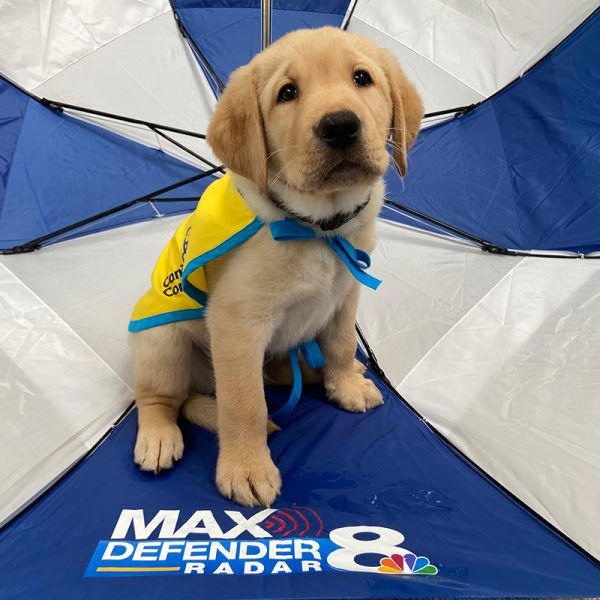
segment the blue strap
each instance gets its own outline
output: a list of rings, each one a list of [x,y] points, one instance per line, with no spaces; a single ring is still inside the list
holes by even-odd
[[[290,360],[293,376],[293,386],[289,397],[285,404],[279,409],[275,413],[271,414],[271,418],[280,418],[288,416],[296,406],[300,398],[302,391],[302,377],[299,362],[298,353],[298,349],[297,347],[289,351]]]
[[[322,367],[324,363],[324,357],[317,342],[313,339],[300,345],[299,348],[309,368],[315,370]]]
[[[372,289],[377,289],[382,281],[366,273],[365,270],[370,267],[371,261],[369,255],[362,250],[355,248],[349,241],[342,237],[322,236],[329,246],[332,251],[342,260],[350,272],[360,283]],[[273,239],[277,241],[288,241],[312,239],[318,237],[314,230],[291,219],[284,219],[279,221],[273,222],[269,225]]]
[[[303,357],[307,364],[311,369],[317,369],[322,367],[324,363],[324,358],[316,340],[311,340],[300,345],[290,350],[289,354],[293,377],[293,386],[289,397],[285,404],[279,409],[275,413],[271,414],[271,418],[280,418],[288,416],[295,408],[300,398],[302,390],[302,376],[299,362],[298,353],[301,352]]]

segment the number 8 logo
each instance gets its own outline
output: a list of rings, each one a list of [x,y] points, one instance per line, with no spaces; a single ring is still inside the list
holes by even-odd
[[[403,534],[395,530],[383,527],[354,526],[335,529],[329,533],[331,541],[342,548],[332,552],[326,559],[331,567],[342,570],[379,573],[379,565],[373,566],[367,566],[359,564],[355,560],[357,556],[368,553],[389,556],[396,554],[404,555],[410,551],[398,546],[406,539]],[[364,533],[376,534],[378,538],[367,540],[356,539],[355,535]]]

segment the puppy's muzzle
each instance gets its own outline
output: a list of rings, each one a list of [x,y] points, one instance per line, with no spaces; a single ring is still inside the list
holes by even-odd
[[[357,115],[353,112],[348,110],[330,113],[323,116],[316,127],[316,136],[331,148],[341,150],[345,150],[351,146],[361,138],[361,122]]]

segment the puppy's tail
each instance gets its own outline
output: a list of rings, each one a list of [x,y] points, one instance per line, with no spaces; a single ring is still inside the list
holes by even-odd
[[[217,414],[217,401],[215,397],[207,395],[195,394],[191,394],[184,403],[181,409],[181,413],[188,421],[214,433],[218,433]],[[268,435],[281,429],[274,422],[269,419],[267,425],[267,433]]]

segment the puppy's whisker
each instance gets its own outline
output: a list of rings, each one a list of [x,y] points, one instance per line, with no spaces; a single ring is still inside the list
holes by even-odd
[[[280,180],[280,178],[284,176],[286,168],[284,165],[271,179],[271,185],[275,184],[276,183]]]
[[[281,179],[281,178],[284,174],[288,166],[290,166],[293,161],[294,160],[291,160],[282,167],[275,175],[272,180],[272,183],[275,183]]]
[[[276,183],[283,175],[286,169],[286,165],[285,165],[273,176],[272,181],[272,183]]]
[[[404,149],[402,145],[395,143],[390,142],[390,146],[395,150],[396,150],[401,153],[405,152],[404,151]]]
[[[293,144],[280,149],[276,150],[272,152],[266,157],[266,161],[267,161],[273,156],[278,153],[283,152],[283,151],[299,147],[299,144]]]
[[[399,143],[389,139],[387,143],[393,147],[399,150],[402,150],[403,146]]]
[[[288,161],[272,179],[272,183],[275,183],[281,179],[288,167],[290,167],[294,162],[300,158],[300,154],[297,154]]]

